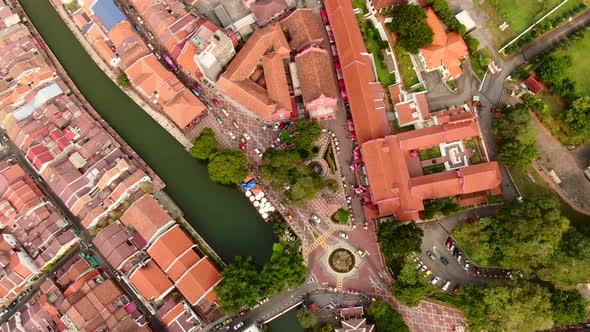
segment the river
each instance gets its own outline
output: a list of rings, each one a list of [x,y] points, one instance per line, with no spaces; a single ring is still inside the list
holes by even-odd
[[[183,210],[188,220],[226,262],[231,262],[235,256],[254,256],[259,264],[265,263],[270,257],[274,240],[271,227],[265,223],[241,192],[233,188],[222,186],[212,182],[207,175],[206,165],[190,156],[181,145],[113,83],[98,67],[88,55],[51,5],[48,0],[19,0],[31,20],[79,89],[98,112],[162,179],[166,184],[165,190]]]

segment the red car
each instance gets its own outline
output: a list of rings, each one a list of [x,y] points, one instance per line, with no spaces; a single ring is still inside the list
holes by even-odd
[[[453,294],[456,294],[461,288],[460,284],[458,284],[454,287],[453,292]]]
[[[329,23],[329,21],[326,9],[322,8],[320,11],[320,15],[321,13],[323,23],[325,24]]]
[[[473,217],[469,217],[468,219],[467,217],[467,221],[470,223],[476,222],[477,220],[477,219]]]
[[[475,276],[479,276],[481,273],[477,267],[475,265],[473,268],[473,275]]]
[[[239,147],[242,151],[246,151],[246,145],[244,143],[240,143],[239,146]]]
[[[447,248],[450,248],[452,244],[452,240],[449,236],[446,241],[446,244],[445,244]]]

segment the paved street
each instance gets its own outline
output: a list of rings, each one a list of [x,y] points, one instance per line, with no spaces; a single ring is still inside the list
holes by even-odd
[[[418,257],[428,268],[433,273],[427,277],[431,279],[437,276],[441,279],[436,286],[440,288],[447,280],[452,283],[448,291],[452,291],[457,284],[481,284],[497,280],[506,276],[505,272],[498,268],[488,269],[480,267],[481,276],[475,276],[473,272],[474,265],[472,261],[468,270],[465,270],[465,259],[470,259],[462,249],[463,259],[458,263],[452,252],[447,249],[446,244],[447,239],[452,231],[456,226],[467,222],[467,218],[471,217],[473,218],[494,216],[499,207],[495,206],[487,206],[481,208],[466,210],[447,217],[443,218],[438,222],[428,222],[420,223],[419,227],[423,229],[424,233],[422,240],[421,252]],[[425,252],[431,251],[435,257],[435,260],[431,259]],[[443,264],[440,257],[444,257],[449,263],[448,265]],[[494,277],[497,274],[498,278]]]

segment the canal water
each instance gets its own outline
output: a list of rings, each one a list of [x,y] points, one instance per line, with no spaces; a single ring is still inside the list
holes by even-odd
[[[19,0],[31,20],[79,89],[98,112],[120,135],[158,174],[167,185],[165,190],[178,204],[183,210],[188,220],[226,262],[231,262],[235,256],[254,256],[258,263],[265,263],[270,257],[274,240],[271,227],[263,221],[247,199],[238,190],[213,183],[208,177],[206,166],[189,155],[182,146],[114,84],[94,63],[62,20],[48,0]]]
[[[269,323],[270,332],[303,332],[305,331],[299,323],[296,315],[297,309],[293,309],[278,318]]]

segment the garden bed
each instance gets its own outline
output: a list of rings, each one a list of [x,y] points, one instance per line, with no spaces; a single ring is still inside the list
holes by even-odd
[[[400,47],[395,46],[395,52],[398,63],[400,74],[404,83],[404,88],[409,88],[419,83],[419,80],[412,63],[410,58],[410,54],[406,51]]]
[[[440,157],[442,156],[442,154],[439,147],[435,146],[430,148],[426,149],[419,150],[420,161],[421,160],[427,160]]]
[[[377,29],[373,25],[371,21],[365,20],[361,20],[359,23],[361,32],[367,49],[373,56],[378,77],[378,78],[384,88],[396,83],[395,75],[389,72],[382,51],[389,47],[387,41],[382,40]]]
[[[444,164],[436,164],[438,165],[428,166],[423,168],[423,173],[424,175],[428,175],[436,173],[438,173],[446,171]]]
[[[334,158],[334,156],[331,144],[330,144],[326,150],[325,154],[324,155],[324,159],[328,164],[329,167],[332,174],[335,174],[336,172],[336,166]]]

